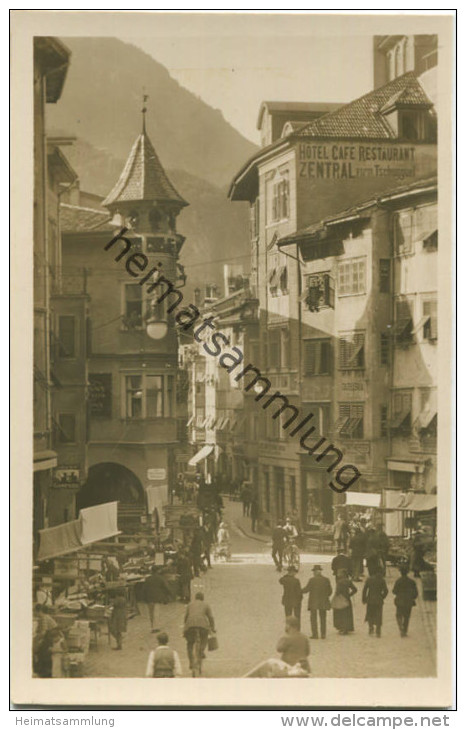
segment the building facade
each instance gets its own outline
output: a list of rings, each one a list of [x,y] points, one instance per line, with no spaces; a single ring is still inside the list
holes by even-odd
[[[368,228],[358,216],[323,233],[319,224],[360,203],[386,193],[404,182],[409,184],[436,173],[436,120],[434,106],[413,70],[387,83],[353,102],[313,118],[307,123],[293,121],[293,109],[288,109],[290,122],[283,121],[281,137],[273,123],[274,105],[265,105],[259,118],[266,127],[261,137],[268,144],[244,165],[230,185],[230,200],[248,200],[251,207],[251,235],[252,283],[259,299],[260,370],[291,406],[306,414],[313,413],[319,424],[312,436],[334,435],[334,423],[351,421],[348,456],[363,464],[365,489],[376,489],[386,480],[388,447],[379,429],[380,413],[390,387],[389,366],[381,362],[379,334],[391,323],[391,291],[380,291],[375,310],[373,298],[379,286],[380,266],[391,266],[391,242],[381,219],[373,218]],[[285,425],[292,410],[282,409],[278,419],[263,412],[265,438],[259,442],[259,476],[261,508],[269,523],[296,509],[304,525],[313,519],[313,511],[321,521],[332,522],[337,493],[328,489],[328,468],[335,459],[330,453],[319,462],[302,449]],[[303,259],[300,233],[315,226],[317,231]],[[369,397],[371,412],[365,413]]]
[[[60,267],[60,244],[58,228],[58,214],[57,193],[62,182],[69,183],[74,174],[56,149],[48,147],[46,134],[45,119],[46,104],[58,102],[62,92],[70,59],[70,52],[63,43],[52,37],[39,37],[34,39],[34,81],[33,94],[34,116],[34,208],[33,213],[34,299],[34,328],[33,351],[34,374],[33,383],[33,534],[36,542],[38,530],[55,523],[56,517],[53,511],[54,493],[53,486],[54,470],[57,465],[57,452],[54,446],[53,411],[53,392],[55,383],[52,371],[51,336],[52,309],[51,305],[53,277]]]
[[[177,259],[185,239],[176,231],[176,218],[186,203],[172,186],[157,156],[143,124],[142,133],[137,137],[119,180],[100,208],[69,204],[61,207],[68,220],[63,237],[64,266],[74,269],[86,261],[90,327],[88,333],[88,477],[78,496],[79,507],[83,507],[117,499],[120,503],[120,516],[129,518],[145,509],[147,489],[152,486],[167,487],[175,482],[180,459],[179,444],[185,437],[185,415],[179,405],[177,390],[184,387],[178,367],[178,339],[174,311],[182,294],[178,290],[185,280]]]

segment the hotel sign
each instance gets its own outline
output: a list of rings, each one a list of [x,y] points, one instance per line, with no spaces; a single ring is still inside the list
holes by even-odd
[[[297,146],[298,166],[298,174],[300,178],[343,180],[367,177],[384,177],[392,175],[399,177],[413,177],[415,173],[415,159],[416,147],[409,145],[369,144],[336,142],[334,143],[301,143]]]

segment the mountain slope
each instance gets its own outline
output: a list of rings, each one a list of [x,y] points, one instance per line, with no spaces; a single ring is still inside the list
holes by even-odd
[[[165,67],[138,48],[114,38],[87,38],[63,38],[72,53],[71,62],[62,97],[57,105],[47,105],[49,133],[58,132],[75,135],[119,159],[126,159],[132,144],[141,128],[141,113],[143,88],[148,96],[147,130],[165,169],[180,169],[207,180],[215,185],[226,186],[241,164],[258,149],[225,121],[220,111],[214,109],[177,83],[170,75]]]

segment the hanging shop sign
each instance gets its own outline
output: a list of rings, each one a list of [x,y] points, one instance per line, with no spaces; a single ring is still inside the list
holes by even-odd
[[[53,481],[53,486],[58,488],[63,487],[80,487],[80,470],[78,466],[72,465],[74,466],[56,468],[54,472]]]

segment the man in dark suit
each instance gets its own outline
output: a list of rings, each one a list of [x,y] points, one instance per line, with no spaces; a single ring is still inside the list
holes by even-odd
[[[399,568],[401,575],[397,580],[393,588],[393,592],[395,595],[396,617],[400,632],[402,638],[406,637],[408,629],[411,611],[418,595],[417,587],[415,581],[408,577],[408,568],[404,565]]]
[[[331,566],[332,572],[336,578],[338,571],[343,570],[347,572],[349,576],[352,576],[352,562],[350,558],[346,554],[343,550],[340,550],[337,555],[332,561]]]
[[[282,601],[285,611],[285,616],[288,617],[294,614],[300,624],[302,596],[302,591],[299,579],[295,577],[296,569],[292,566],[288,568],[287,573],[278,581],[284,588]]]
[[[286,534],[283,527],[283,524],[280,520],[275,527],[272,532],[272,557],[278,571],[282,570],[283,553],[285,541]]]
[[[322,640],[326,638],[326,613],[330,608],[330,604],[329,599],[332,592],[332,588],[329,579],[322,575],[322,569],[320,565],[316,565],[313,569],[314,576],[310,578],[306,586],[303,588],[302,593],[309,593],[308,604],[308,610],[310,611],[311,633],[311,638],[318,639],[318,614],[320,621],[320,632]]]

